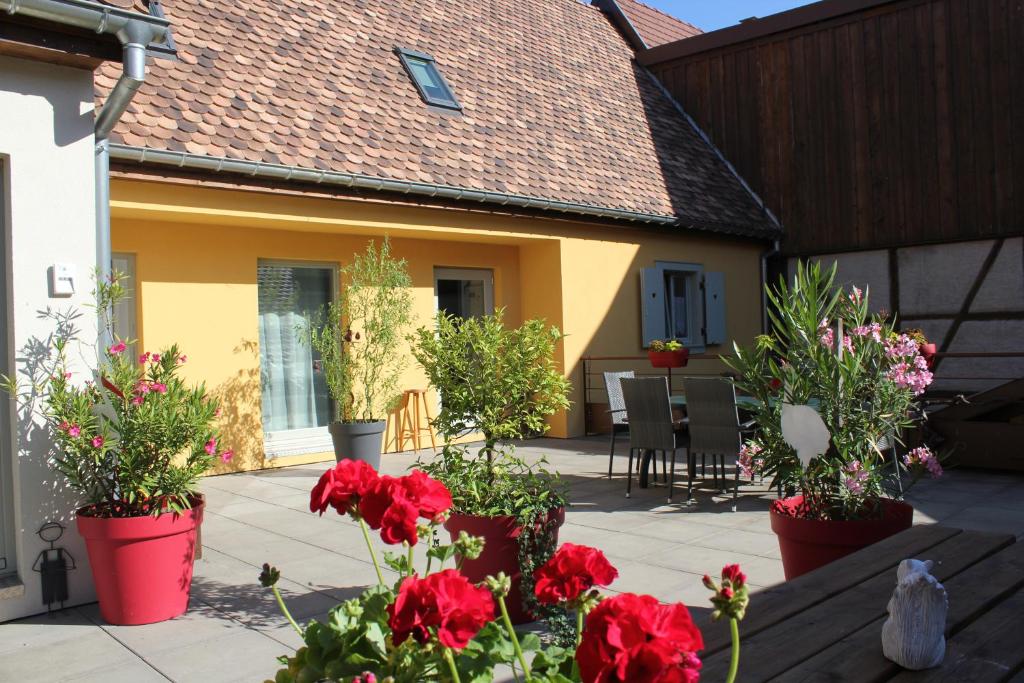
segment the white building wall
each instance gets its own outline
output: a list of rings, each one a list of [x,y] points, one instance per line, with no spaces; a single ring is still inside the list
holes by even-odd
[[[91,301],[91,275],[96,265],[93,152],[93,85],[92,72],[0,56],[0,154],[7,177],[2,222],[6,229],[8,320],[4,330],[8,341],[8,358],[2,360],[3,372],[17,371],[25,389],[26,358],[45,363],[52,348],[48,340],[54,330],[52,321],[40,318],[40,310],[79,308],[84,315],[77,321],[85,341],[96,338],[94,315],[82,305]],[[69,574],[70,605],[95,600],[85,548],[74,526],[75,494],[66,490],[47,462],[51,444],[37,422],[11,402],[5,402],[14,429],[2,435],[3,452],[12,481],[13,499],[0,501],[12,508],[18,583],[11,579],[0,591],[0,622],[44,611],[38,574],[31,567],[46,544],[35,534],[43,523],[56,520],[68,528],[59,544],[70,551],[79,567]],[[50,296],[48,269],[56,263],[70,264],[77,269],[76,293],[68,298]],[[88,364],[96,359],[93,347],[73,354],[77,381],[89,380]]]

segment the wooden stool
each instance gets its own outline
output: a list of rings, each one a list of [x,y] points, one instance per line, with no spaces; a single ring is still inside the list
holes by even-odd
[[[402,394],[401,399],[394,409],[388,414],[385,430],[385,437],[384,452],[398,452],[403,451],[406,440],[411,438],[411,426],[409,414],[409,403],[410,395],[407,391]],[[393,426],[393,437],[391,434]]]
[[[411,404],[412,412],[412,418],[408,423],[415,449],[419,451],[422,447],[420,440],[422,431],[427,431],[429,436],[432,448],[436,450],[436,444],[432,428],[430,423],[432,419],[428,403],[426,390],[420,389],[412,389],[405,392]],[[409,419],[409,404],[406,408],[406,418]],[[420,419],[426,417],[425,427]],[[405,426],[403,423],[403,431]]]

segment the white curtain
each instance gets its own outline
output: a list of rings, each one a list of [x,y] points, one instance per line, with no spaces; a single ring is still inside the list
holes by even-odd
[[[306,319],[302,316],[292,312],[283,314],[265,313],[259,314],[259,338],[261,351],[264,431],[269,432],[310,428],[318,425],[313,383],[312,354],[310,346],[299,340],[297,330],[300,326],[305,327]]]

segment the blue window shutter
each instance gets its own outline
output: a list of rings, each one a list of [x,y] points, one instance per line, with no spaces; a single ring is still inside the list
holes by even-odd
[[[665,314],[665,300],[663,268],[641,268],[641,304],[642,326],[642,345],[645,349],[653,340],[664,339],[667,334]]]
[[[705,341],[708,345],[725,343],[726,337],[725,282],[724,273],[718,272],[707,272],[704,276],[705,320]]]

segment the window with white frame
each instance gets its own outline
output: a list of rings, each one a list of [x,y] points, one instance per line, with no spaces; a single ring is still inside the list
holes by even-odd
[[[656,261],[653,267],[641,268],[642,326],[642,344],[646,349],[653,340],[675,339],[692,350],[701,352],[709,345],[722,344],[725,340],[725,315],[724,274],[715,272],[705,272],[702,264]]]

